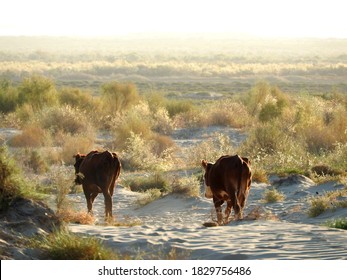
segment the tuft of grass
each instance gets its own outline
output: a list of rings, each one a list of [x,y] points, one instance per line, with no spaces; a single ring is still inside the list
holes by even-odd
[[[266,203],[272,203],[276,202],[283,201],[285,197],[284,194],[275,189],[267,189],[264,194],[263,199],[265,202]]]
[[[258,182],[261,183],[267,183],[269,182],[268,177],[268,175],[264,169],[260,168],[253,168],[252,171],[252,181]]]
[[[316,217],[328,210],[330,207],[331,200],[326,196],[320,196],[318,197],[313,197],[310,201],[310,206],[308,210],[308,216],[314,218],[312,217]]]
[[[59,229],[50,234],[39,239],[32,240],[31,245],[35,248],[41,249],[43,253],[43,259],[62,260],[106,260],[125,259],[115,252],[105,247],[101,240],[94,237],[88,236],[83,236],[71,233],[65,229]]]
[[[162,175],[159,173],[155,173],[145,177],[141,177],[131,178],[124,180],[123,181],[126,187],[130,188],[131,191],[138,192],[144,192],[150,189],[157,189],[161,192],[167,192],[169,189],[169,183],[167,179]]]
[[[136,200],[136,204],[142,207],[156,200],[161,197],[162,194],[159,189],[149,189],[145,191],[141,197]]]
[[[339,219],[329,220],[324,224],[327,226],[333,228],[335,228],[347,230],[347,219],[345,218],[341,218]]]
[[[142,221],[138,219],[134,219],[127,217],[126,218],[122,220],[118,220],[112,221],[108,223],[107,222],[107,226],[124,227],[131,227],[135,226],[142,225]]]

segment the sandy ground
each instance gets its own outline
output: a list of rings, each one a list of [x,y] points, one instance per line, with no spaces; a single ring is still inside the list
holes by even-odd
[[[120,227],[108,226],[104,224],[104,206],[102,194],[98,196],[95,201],[94,212],[97,219],[96,225],[79,225],[73,224],[69,226],[72,232],[93,235],[103,240],[107,245],[128,256],[145,259],[165,259],[169,258],[180,259],[243,259],[247,260],[258,259],[347,259],[347,231],[329,228],[323,225],[327,220],[342,217],[347,217],[347,208],[343,208],[332,211],[328,211],[315,218],[309,218],[307,212],[309,204],[307,200],[313,196],[321,195],[328,191],[337,190],[345,187],[340,184],[331,182],[326,184],[317,185],[308,178],[300,175],[296,175],[283,179],[272,177],[269,185],[253,183],[245,209],[245,219],[241,221],[232,221],[227,225],[215,227],[206,227],[202,224],[215,220],[215,212],[212,201],[203,197],[189,198],[178,195],[168,195],[140,208],[136,201],[142,194],[132,192],[118,185],[113,199],[114,203],[113,211],[117,221],[140,221],[141,225],[130,227]],[[194,129],[182,129],[174,131],[173,138],[179,147],[186,149],[200,142],[208,139],[216,133],[222,133],[229,136],[235,148],[247,137],[243,132],[236,129],[228,129],[220,127]],[[272,203],[263,203],[264,190],[270,186],[274,187],[285,195],[285,201]],[[70,196],[77,208],[86,210],[86,204],[83,194]]]
[[[347,208],[334,211],[329,211],[316,218],[307,217],[308,198],[322,192],[343,188],[343,185],[332,183],[320,185],[316,185],[309,179],[303,176],[297,175],[283,180],[273,179],[272,185],[286,195],[286,201],[268,204],[262,201],[263,192],[268,185],[253,183],[247,205],[245,209],[245,219],[241,221],[231,221],[228,225],[216,227],[204,227],[202,223],[214,220],[214,210],[212,206],[212,201],[201,197],[197,198],[188,198],[178,195],[169,195],[140,208],[136,204],[136,200],[141,194],[135,193],[118,186],[114,198],[114,213],[118,221],[140,220],[142,225],[130,227],[116,227],[103,224],[104,199],[101,195],[96,199],[94,213],[98,220],[95,225],[79,225],[73,224],[69,226],[72,232],[93,235],[105,241],[107,245],[124,254],[145,259],[168,259],[168,253],[174,253],[176,259],[237,259],[241,260],[264,259],[347,259],[347,231],[328,228],[322,224],[328,219],[347,216]],[[74,195],[72,198],[79,209],[86,208],[84,198],[80,195]]]

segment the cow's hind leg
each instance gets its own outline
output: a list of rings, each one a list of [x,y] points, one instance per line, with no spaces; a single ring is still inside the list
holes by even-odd
[[[224,221],[225,224],[229,222],[229,218],[231,211],[231,209],[233,205],[232,206],[232,202],[229,198],[227,201],[227,206],[225,210],[225,214]]]
[[[217,218],[217,222],[220,226],[221,225],[223,224],[223,220],[222,207],[221,207],[224,202],[223,200],[218,200],[214,197],[213,196],[214,205],[216,210]]]
[[[111,218],[112,218],[112,198],[111,194],[107,191],[106,193],[106,191],[102,194],[104,195],[105,207],[105,219],[107,220]]]
[[[241,209],[238,199],[238,198],[235,192],[231,192],[230,195],[231,202],[233,206],[235,216],[235,220],[239,219],[239,217]]]
[[[84,188],[84,192],[87,204],[88,213],[92,214],[92,201],[91,197],[92,193]]]
[[[243,219],[243,210],[245,203],[246,199],[245,194],[241,192],[238,197],[238,199],[240,206],[239,219]]]

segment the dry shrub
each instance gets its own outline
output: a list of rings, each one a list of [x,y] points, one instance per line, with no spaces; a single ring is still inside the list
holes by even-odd
[[[167,135],[171,134],[174,128],[173,123],[169,115],[167,110],[164,108],[157,108],[151,116],[152,116],[152,126],[153,131],[154,131],[161,134]]]
[[[215,125],[225,126],[237,128],[242,128],[248,126],[252,123],[253,119],[249,114],[246,108],[242,103],[234,101],[230,99],[222,99],[224,100],[216,101],[206,105],[202,105],[201,108],[193,108],[180,114],[175,117],[175,121],[179,126],[192,127],[205,127]]]
[[[152,114],[147,103],[141,102],[141,103],[133,107],[132,110],[127,111],[124,115],[118,117],[113,120],[114,124],[113,125],[115,137],[115,146],[122,149],[126,146],[126,142],[133,134],[140,135],[144,139],[149,139],[153,133],[151,129],[152,118],[151,116]]]
[[[226,135],[220,133],[216,133],[211,139],[202,142],[194,146],[187,151],[188,160],[188,164],[195,166],[200,166],[202,158],[210,161],[216,161],[219,157],[223,155],[234,154],[234,151],[231,142],[230,138]]]
[[[175,100],[167,100],[165,106],[168,112],[170,117],[174,117],[174,116],[192,111],[194,107],[193,108],[193,104],[191,101],[181,100],[177,100],[173,99]]]
[[[95,222],[95,217],[84,211],[75,211],[71,209],[65,208],[61,209],[59,209],[56,214],[60,220],[66,223],[86,224],[88,225],[96,223]]]
[[[129,137],[126,141],[125,149],[122,152],[122,161],[124,168],[132,169],[151,170],[164,171],[170,169],[174,163],[172,157],[173,149],[169,148],[166,149],[158,155],[154,153],[155,143],[153,140],[147,140],[140,135],[135,134],[131,132]]]
[[[307,146],[308,151],[313,154],[320,154],[325,152],[326,151],[330,151],[334,148],[334,144],[337,142],[336,135],[333,134],[331,129],[325,128],[326,127],[315,126],[311,126],[313,127],[308,127],[306,131],[305,132],[305,139]]]
[[[47,134],[48,134],[45,130],[38,126],[30,125],[23,129],[22,133],[15,136],[10,140],[9,145],[13,147],[40,147],[44,146],[47,141],[48,137],[49,138]]]
[[[267,183],[269,182],[267,173],[263,168],[259,167],[254,167],[252,164],[252,181],[262,183]]]
[[[251,210],[244,218],[244,220],[265,220],[278,221],[279,219],[277,216],[270,211],[263,210],[265,209],[260,206],[258,206],[251,209]]]
[[[176,178],[173,182],[171,188],[171,192],[174,193],[181,194],[190,197],[199,197],[200,195],[200,182],[196,176],[192,176],[188,177]]]
[[[162,194],[159,189],[149,189],[145,191],[141,197],[136,200],[136,204],[142,207],[156,200],[161,197]]]
[[[82,110],[87,110],[89,113],[91,110],[95,111],[95,110],[99,111],[100,103],[96,102],[91,93],[82,91],[78,88],[63,88],[59,94],[59,100],[62,105],[68,105],[72,107],[81,109]]]
[[[159,192],[167,192],[169,188],[169,183],[167,179],[160,173],[154,173],[147,176],[143,176],[139,177],[131,178],[124,180],[123,181],[126,186],[130,188],[131,191],[138,192],[144,192],[150,189],[157,189],[161,191]]]
[[[163,155],[162,154],[166,151],[171,150],[175,148],[175,144],[173,140],[170,137],[163,135],[156,134],[151,137],[153,147],[152,148],[153,153],[157,156]]]
[[[48,171],[49,169],[48,165],[45,160],[40,151],[36,150],[31,150],[33,151],[29,151],[29,157],[25,162],[25,164],[31,168],[36,174],[42,174]]]
[[[62,149],[60,155],[60,159],[67,164],[73,164],[74,160],[73,155],[77,154],[78,153],[83,153],[85,154],[90,152],[90,151],[95,149],[95,146],[94,139],[92,139],[82,135],[74,135],[76,136],[69,135],[65,135],[64,137]]]
[[[311,198],[310,202],[310,206],[308,210],[308,213],[309,217],[316,217],[328,210],[330,208],[330,204],[331,200],[326,196],[321,196],[317,197]]]
[[[137,92],[137,89],[135,85],[131,83],[121,83],[113,81],[112,82],[106,83],[102,85],[102,100],[104,109],[108,114],[112,115],[119,112],[124,111],[128,109],[139,101],[139,96]]]
[[[264,194],[263,199],[265,203],[272,203],[276,202],[283,201],[285,198],[284,194],[275,189],[267,189]]]
[[[77,109],[67,106],[63,107],[56,107],[46,108],[40,113],[38,117],[40,123],[44,129],[49,129],[53,135],[59,132],[68,133],[73,135],[84,134],[90,135],[94,133],[92,122],[88,118],[86,113]]]
[[[216,125],[227,126],[237,128],[241,128],[246,126],[251,123],[251,118],[248,112],[243,104],[239,103],[229,100],[223,100],[215,103],[202,115],[202,123],[206,126]]]

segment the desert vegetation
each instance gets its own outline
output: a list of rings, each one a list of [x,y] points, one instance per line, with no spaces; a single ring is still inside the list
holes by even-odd
[[[276,41],[272,47],[274,55],[270,56],[263,45],[256,53],[245,47],[242,52],[236,47],[246,45],[242,41],[225,49],[218,47],[207,50],[199,48],[195,54],[185,50],[158,51],[159,47],[152,50],[131,48],[125,52],[113,47],[115,42],[107,42],[108,51],[96,51],[96,45],[90,44],[91,49],[83,50],[72,49],[70,53],[64,53],[47,43],[47,51],[37,51],[35,42],[29,40],[28,50],[6,49],[7,42],[15,38],[0,38],[0,104],[0,126],[2,131],[15,130],[14,135],[0,134],[0,140],[3,145],[0,150],[0,210],[5,209],[16,198],[25,196],[42,199],[54,209],[62,222],[93,224],[95,219],[75,209],[69,198],[70,193],[81,191],[73,185],[73,154],[86,153],[94,149],[108,149],[119,153],[123,168],[119,184],[141,194],[136,202],[139,208],[168,194],[196,197],[201,195],[202,177],[201,158],[212,162],[222,155],[238,153],[251,159],[253,170],[253,182],[267,182],[272,175],[302,174],[317,182],[338,181],[346,185],[347,167],[347,101],[345,40],[336,40],[334,51],[322,41],[317,42],[316,55],[303,51],[297,52],[292,42],[284,55],[280,44]],[[325,212],[346,206],[345,193],[329,193],[314,197],[309,202],[308,216],[315,217]],[[45,240],[45,250],[58,240],[71,239],[75,245],[74,237],[58,232]],[[268,189],[264,194],[264,202],[274,202],[285,199],[281,193]],[[237,144],[231,133],[232,128],[246,136]],[[136,225],[139,223],[115,221],[114,225]],[[105,258],[92,253],[88,258]],[[302,41],[313,48],[314,42]],[[209,129],[219,127],[217,132]],[[203,130],[204,134],[196,133]]]

